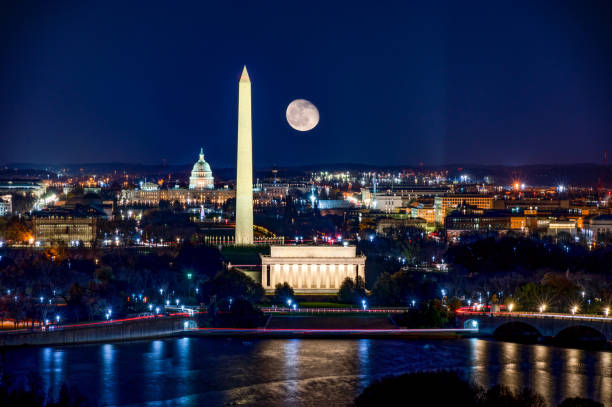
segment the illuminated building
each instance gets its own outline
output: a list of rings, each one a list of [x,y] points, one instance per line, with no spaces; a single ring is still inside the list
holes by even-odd
[[[105,213],[101,210],[92,206],[74,205],[66,205],[62,207],[54,207],[34,213],[32,221],[34,232],[34,239],[40,242],[44,246],[53,245],[74,246],[91,246],[96,236],[96,227],[97,219],[106,217]]]
[[[389,218],[384,218],[378,220],[376,224],[376,234],[384,236],[389,236],[393,230],[398,230],[404,228],[411,227],[425,229],[427,223],[425,219],[419,218],[407,218],[403,219]]]
[[[596,241],[603,240],[604,238],[612,236],[612,215],[600,215],[591,218],[588,222],[589,223],[585,222],[585,226],[583,231],[588,240]]]
[[[493,196],[458,194],[456,195],[436,196],[434,199],[434,210],[435,222],[440,224],[444,223],[444,219],[449,211],[462,205],[466,205],[473,206],[480,209],[489,209],[493,208]]]
[[[203,204],[211,204],[220,205],[224,204],[227,200],[235,197],[235,191],[228,189],[213,189],[193,190],[182,188],[174,188],[170,189],[160,189],[146,190],[138,189],[122,190],[119,200],[122,206],[136,205],[143,206],[158,206],[161,201],[178,202],[182,205],[189,206],[197,206]]]
[[[0,196],[0,216],[7,216],[11,214],[12,212],[12,195],[8,194]]]
[[[245,65],[239,81],[238,111],[237,160],[236,191],[236,212],[235,243],[238,245],[253,245],[253,190],[252,145],[251,89],[251,82]]]
[[[449,213],[445,218],[444,224],[448,238],[455,238],[466,232],[488,232],[505,233],[511,228],[511,213],[507,211],[480,209],[472,206],[461,206],[460,208]]]
[[[425,219],[426,223],[431,224],[435,223],[435,214],[433,204],[427,205],[419,204],[415,207],[409,208],[408,212],[412,218],[418,218]]]
[[[365,280],[365,256],[357,254],[355,246],[311,246],[299,245],[297,246],[271,246],[270,255],[260,255],[262,264],[261,283],[267,292],[273,292],[277,284],[288,283],[296,293],[336,293],[346,277],[356,280],[357,275]]]
[[[46,191],[46,185],[41,181],[37,179],[10,179],[8,180],[0,180],[0,194],[7,193],[20,193],[24,195],[28,193],[32,193],[36,197],[38,198],[43,195]]]
[[[158,206],[161,201],[167,201],[171,203],[177,202],[182,205],[187,206],[196,206],[204,204],[208,204],[223,205],[227,200],[235,197],[235,191],[226,188],[220,189],[214,189],[214,179],[209,165],[204,159],[203,151],[201,150],[199,160],[194,164],[190,179],[189,189],[181,188],[160,188],[158,184],[151,182],[141,182],[138,189],[126,189],[122,190],[119,198],[120,205],[125,206],[137,205],[138,206]]]
[[[204,160],[204,156],[203,149],[201,149],[198,161],[194,164],[189,181],[189,189],[195,190],[212,189],[214,188],[214,178],[209,164]]]

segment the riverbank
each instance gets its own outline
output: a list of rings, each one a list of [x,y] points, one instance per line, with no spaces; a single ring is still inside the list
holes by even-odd
[[[400,329],[390,317],[378,314],[368,315],[359,314],[351,315],[332,314],[323,316],[317,315],[272,315],[267,318],[265,326],[251,329],[197,327],[191,318],[183,316],[159,317],[154,316],[74,325],[59,326],[43,331],[39,329],[30,331],[20,330],[0,334],[0,347],[66,345],[71,345],[104,342],[128,341],[176,336],[211,337],[268,338],[373,338],[400,339],[452,339],[478,334],[476,329]]]

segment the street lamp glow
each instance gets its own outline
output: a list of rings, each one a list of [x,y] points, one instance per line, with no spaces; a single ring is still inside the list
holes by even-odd
[[[607,318],[609,315],[609,307],[606,307],[604,310],[604,314]]]
[[[513,306],[515,304],[511,303],[508,305],[508,308],[509,312],[512,312]]]
[[[158,307],[155,308],[155,313],[158,314],[159,314],[160,308]]]
[[[291,306],[292,302],[291,298],[290,300],[289,298],[287,301],[288,306]]]
[[[540,313],[544,312],[546,308],[546,306],[547,305],[544,304],[540,305],[539,309]]]
[[[578,308],[576,307],[578,306],[573,306],[571,309],[571,310],[572,315],[576,315],[574,314],[576,313]]]

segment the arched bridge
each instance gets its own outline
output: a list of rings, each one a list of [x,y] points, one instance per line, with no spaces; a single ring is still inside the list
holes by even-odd
[[[524,324],[536,330],[542,337],[555,337],[567,330],[573,328],[584,328],[596,331],[604,337],[608,342],[612,342],[612,317],[575,315],[567,314],[503,312],[494,313],[472,312],[462,312],[457,314],[457,320],[460,327],[471,328],[478,328],[479,333],[485,335],[494,335],[498,329],[513,323],[517,323]]]

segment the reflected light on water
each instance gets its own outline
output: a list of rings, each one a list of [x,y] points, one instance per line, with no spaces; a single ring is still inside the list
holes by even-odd
[[[114,372],[115,352],[114,345],[110,344],[105,344],[100,347],[101,357],[101,363],[102,367],[101,372],[101,390],[102,404],[117,404],[116,397],[117,386],[115,371]]]
[[[150,351],[144,354],[145,361],[144,362],[144,393],[148,399],[158,400],[162,398],[164,393],[163,384],[164,369],[163,358],[165,343],[163,340],[153,340],[150,344]]]
[[[299,387],[299,376],[300,354],[299,356],[301,341],[298,339],[290,339],[285,342],[283,347],[284,357],[284,375],[286,382],[286,390],[288,395],[292,398],[297,398]]]
[[[178,376],[177,390],[179,394],[190,394],[191,390],[189,381],[191,374],[190,375],[191,367],[191,360],[192,356],[190,353],[190,348],[191,338],[182,338],[176,341],[176,353],[178,360],[176,372],[177,371]]]
[[[52,395],[55,399],[58,395],[61,387],[65,380],[64,354],[63,350],[49,347],[41,349],[41,360],[42,370],[40,374],[44,382],[48,384]]]
[[[585,352],[577,349],[563,349],[563,355],[565,362],[565,369],[563,369],[564,374],[563,383],[563,387],[561,388],[562,398],[583,396],[586,394],[583,359]]]
[[[357,352],[357,358],[359,362],[358,367],[358,373],[359,371],[361,389],[366,388],[371,382],[375,378],[371,377],[370,358],[371,357],[370,353],[371,339],[362,339],[358,341]]]
[[[550,373],[552,360],[551,359],[551,348],[547,346],[537,345],[531,346],[531,380],[528,384],[532,389],[547,399],[552,399],[554,395],[554,380]]]
[[[522,388],[522,382],[521,361],[519,353],[519,345],[511,342],[506,342],[501,345],[499,356],[500,364],[500,369],[498,383],[508,386],[516,390]]]
[[[471,380],[486,388],[490,387],[490,382],[488,369],[490,362],[489,357],[488,342],[474,338],[469,339],[470,359],[470,366],[469,375]]]
[[[612,352],[600,352],[597,363],[596,372],[597,376],[594,378],[598,384],[597,388],[596,395],[601,402],[612,403]]]

